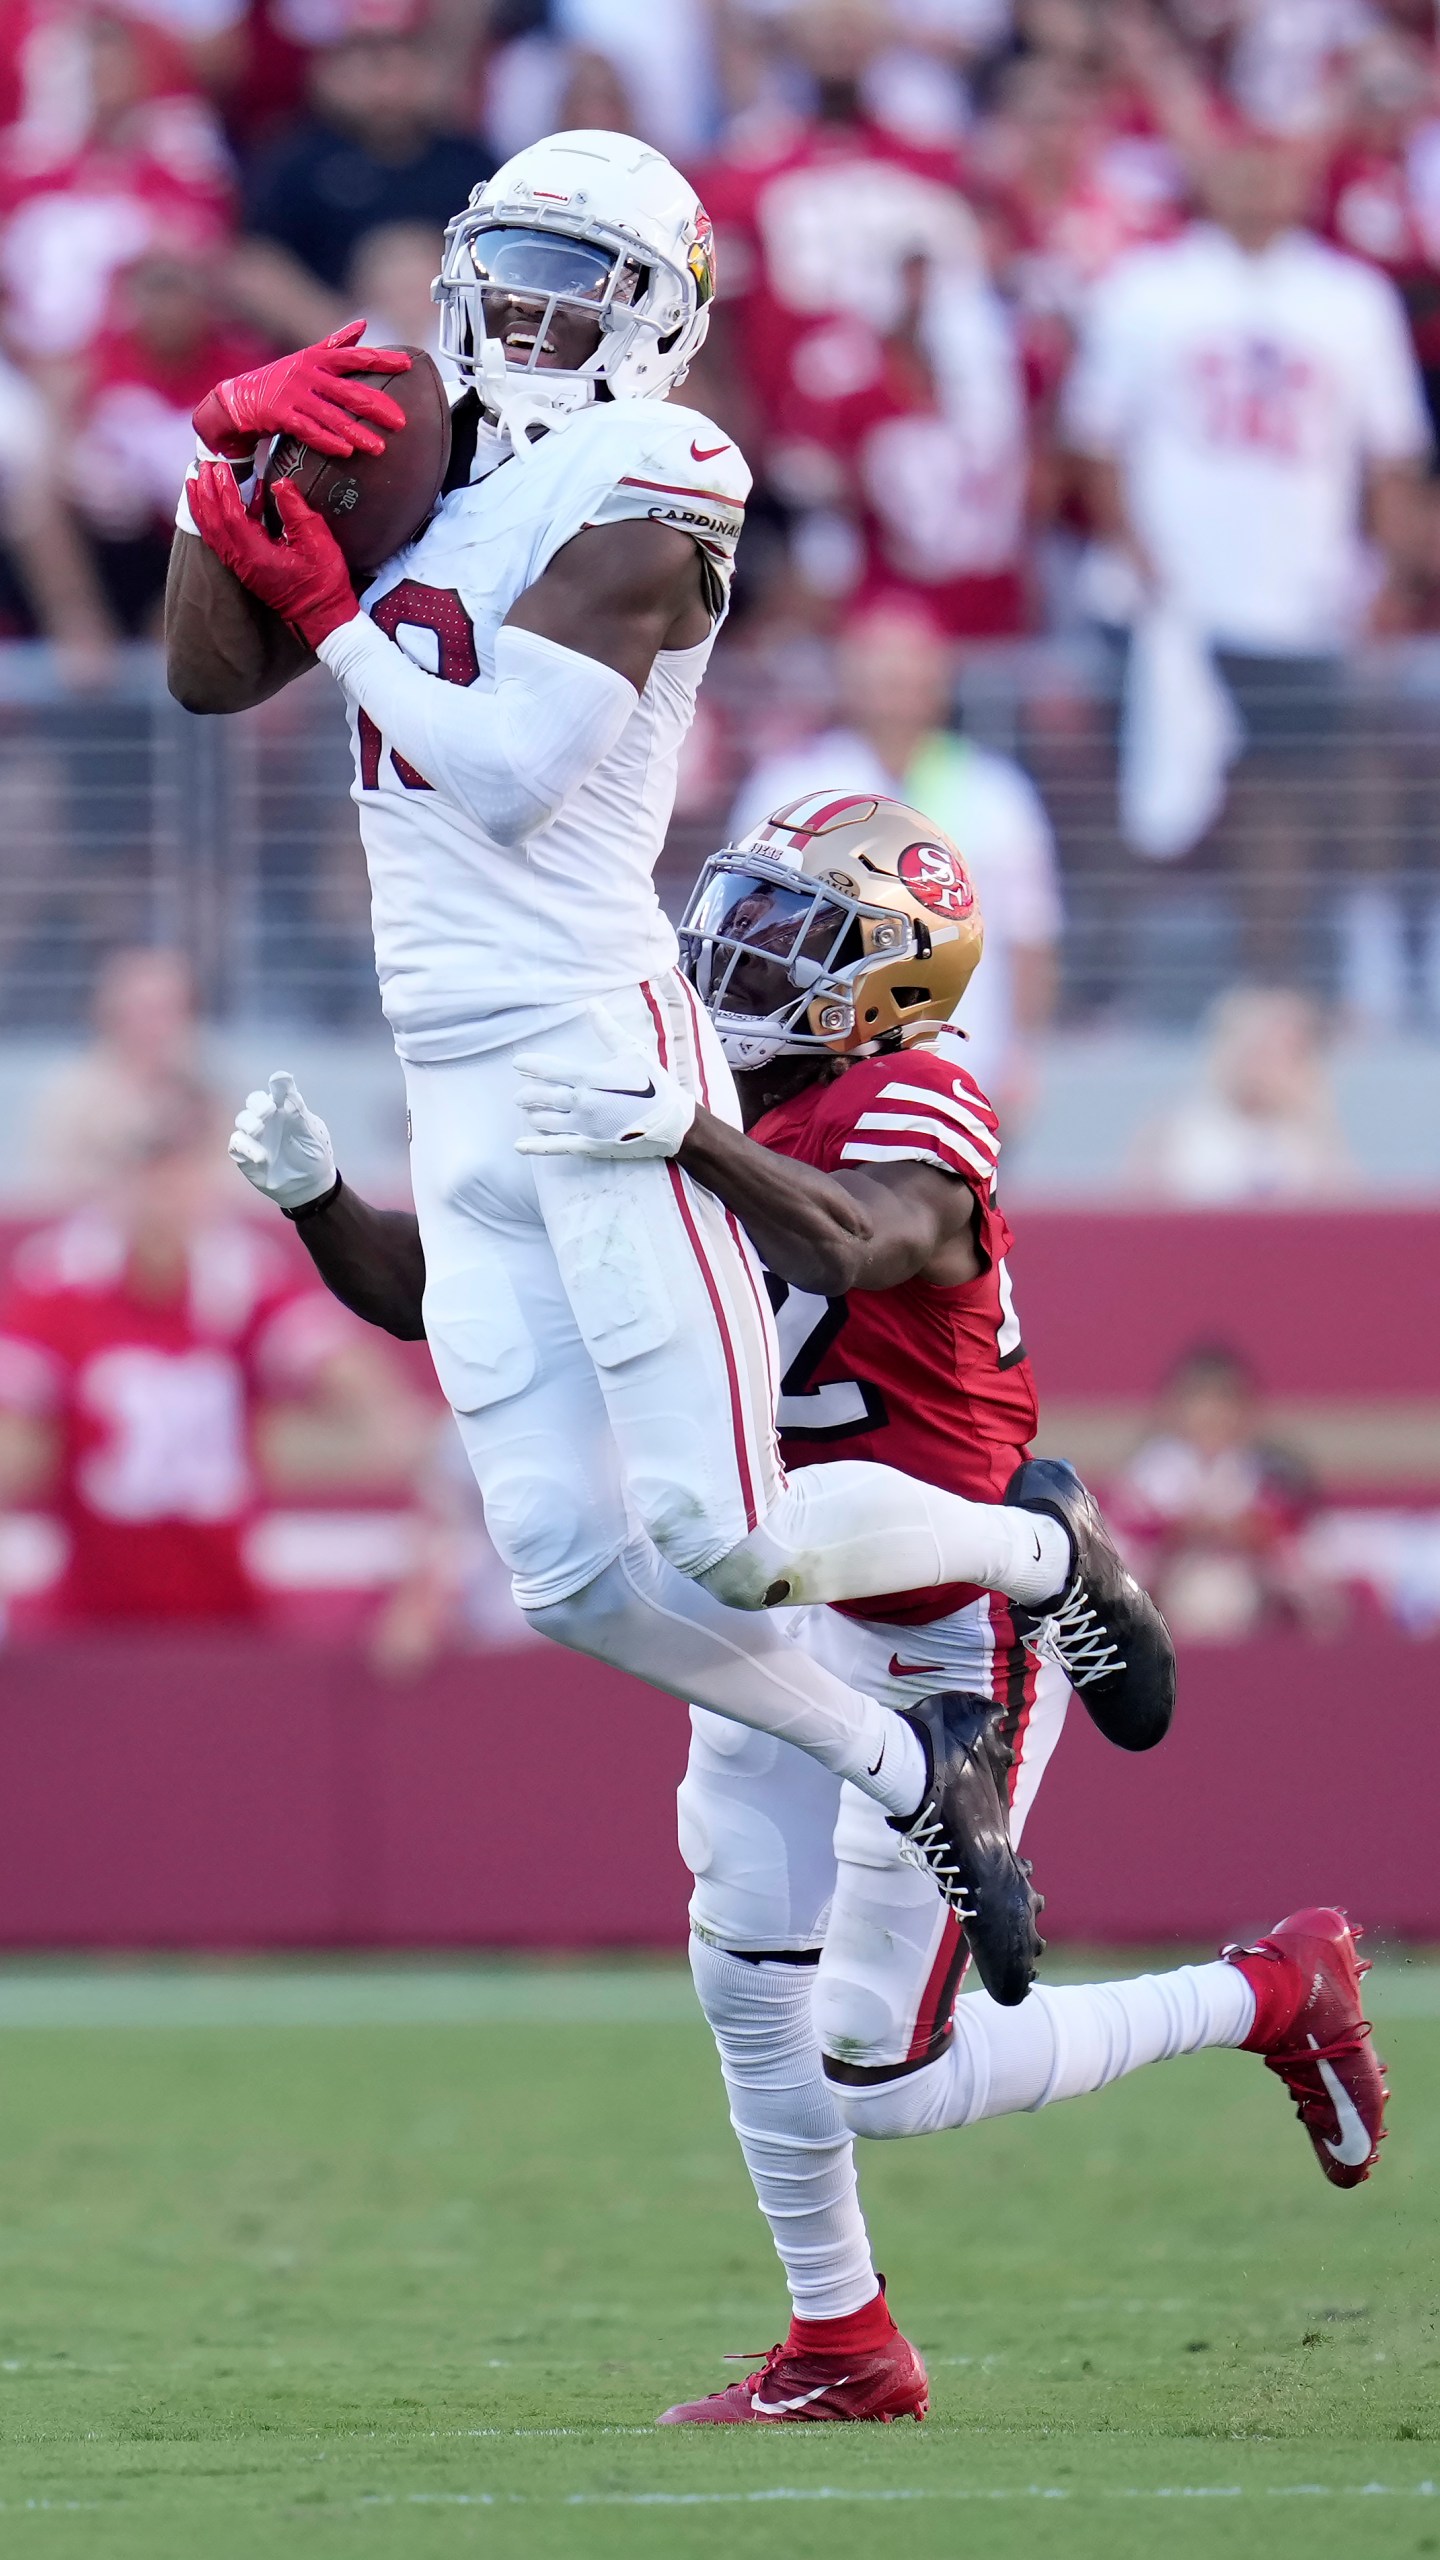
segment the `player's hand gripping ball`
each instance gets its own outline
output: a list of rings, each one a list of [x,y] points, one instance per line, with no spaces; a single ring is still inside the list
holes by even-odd
[[[240,376],[225,379],[204,396],[192,416],[196,433],[211,451],[236,460],[247,458],[263,436],[293,436],[329,456],[346,457],[356,452],[379,457],[386,449],[380,427],[393,434],[406,426],[406,411],[375,379],[407,373],[413,360],[408,350],[358,346],[367,323],[355,319],[324,340]]]
[[[332,533],[291,483],[283,483],[274,493],[283,531],[280,540],[272,540],[256,512],[247,511],[228,464],[204,464],[189,485],[191,513],[202,539],[241,584],[294,628],[312,651],[335,630],[352,621],[359,610],[345,559]]]
[[[250,1092],[237,1118],[227,1147],[231,1160],[258,1191],[284,1209],[294,1210],[321,1198],[335,1187],[338,1169],[327,1124],[307,1108],[289,1072],[278,1071],[270,1076],[267,1090]]]
[[[695,1102],[647,1050],[630,1044],[602,1008],[593,1007],[592,1014],[610,1051],[604,1061],[588,1071],[550,1053],[532,1052],[516,1057],[520,1109],[529,1122],[529,1132],[515,1142],[520,1153],[567,1155],[602,1160],[634,1160],[674,1157],[695,1117]]]

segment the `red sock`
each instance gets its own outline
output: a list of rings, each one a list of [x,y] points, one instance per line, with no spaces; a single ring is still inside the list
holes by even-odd
[[[1305,1990],[1305,1979],[1292,1959],[1280,1951],[1263,1948],[1238,1950],[1226,1957],[1249,1983],[1256,1997],[1256,2018],[1241,2050],[1265,2053],[1277,2048],[1296,2014]]]
[[[890,2313],[882,2279],[875,2295],[855,2312],[837,2318],[821,2320],[803,2319],[793,2314],[786,2346],[796,2351],[847,2356],[881,2349],[897,2331]]]

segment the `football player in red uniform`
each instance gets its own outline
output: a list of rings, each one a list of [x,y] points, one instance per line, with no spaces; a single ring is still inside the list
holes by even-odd
[[[1145,2062],[1224,2043],[1262,2052],[1291,2089],[1326,2176],[1358,2184],[1375,2160],[1386,2092],[1361,2011],[1353,1933],[1335,1910],[1299,1912],[1256,1946],[1157,1977],[1033,1992],[1013,2008],[981,1991],[956,2004],[966,1937],[931,1876],[906,1862],[906,1844],[856,1791],[783,1742],[695,1709],[691,1758],[680,1796],[682,1848],[693,1873],[691,1968],[721,2056],[736,2131],[789,2283],[794,2315],[787,2338],[743,2382],[665,2413],[668,2423],[782,2422],[923,2417],[929,2392],[921,2359],[895,2326],[873,2264],[856,2190],[852,2136],[892,2137],[967,2124],[1098,2088]],[[683,1164],[743,1222],[775,1279],[785,1360],[779,1417],[787,1466],[871,1447],[930,1481],[1054,1508],[1080,1544],[1094,1511],[1071,1469],[1027,1456],[1036,1407],[1007,1276],[1010,1235],[996,1200],[997,1121],[980,1091],[937,1040],[950,1009],[928,977],[926,916],[967,913],[974,895],[957,851],[896,803],[813,796],[707,864],[681,933],[686,970],[739,1071],[749,1136],[699,1108],[676,1146]],[[786,1614],[795,1639],[894,1706],[957,1692],[998,1708],[1012,1836],[1018,1837],[1074,1686],[1110,1738],[1140,1748],[1164,1732],[1169,1696],[1117,1682],[1094,1579],[1042,1617],[964,1587]],[[322,1128],[296,1102],[251,1097],[231,1149],[259,1187],[288,1201],[321,1271],[362,1314],[416,1332],[424,1273],[413,1220],[371,1212],[340,1185]],[[620,1159],[674,1108],[664,1062],[643,1074],[618,1047],[604,1083],[580,1084],[531,1059],[525,1107],[542,1140]]]

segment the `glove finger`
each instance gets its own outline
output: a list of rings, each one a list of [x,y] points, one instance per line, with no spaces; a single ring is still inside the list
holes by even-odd
[[[280,479],[273,484],[271,493],[287,535],[291,535],[312,524],[320,526],[322,531],[327,531],[315,510],[310,507],[292,479]]]
[[[537,1134],[520,1138],[515,1141],[516,1152],[535,1156],[584,1155],[593,1152],[588,1142],[580,1138]]]
[[[319,343],[326,349],[349,348],[361,338],[368,323],[364,318],[349,321]]]
[[[569,1085],[532,1079],[517,1097],[520,1109],[530,1117],[541,1111],[567,1111],[573,1108],[575,1100],[574,1089]]]
[[[532,1107],[526,1115],[532,1130],[548,1135],[575,1135],[572,1117],[563,1105],[542,1106]]]
[[[230,1136],[227,1149],[230,1159],[243,1171],[252,1168],[259,1170],[266,1170],[267,1160],[263,1147],[238,1128]]]
[[[308,447],[337,459],[349,458],[356,449],[379,452],[384,448],[378,440],[373,446],[365,442],[365,430],[359,430],[338,412],[330,413],[311,402],[300,400],[295,403],[291,412],[292,424],[289,432],[296,434]]]
[[[350,341],[344,349],[344,363],[332,361],[326,365],[326,371],[360,371],[398,374],[412,369],[413,358],[403,350],[368,344],[362,347]]]
[[[304,1107],[293,1076],[290,1071],[273,1071],[268,1080],[268,1098],[275,1108],[283,1109],[291,1105],[302,1112]]]
[[[524,1078],[536,1079],[573,1086],[576,1074],[570,1063],[554,1053],[538,1052],[519,1053],[514,1062],[517,1072]]]
[[[402,430],[407,423],[406,414],[397,401],[382,389],[367,382],[340,378],[315,387],[311,397],[334,403],[339,411],[356,420],[364,419],[393,433]]]

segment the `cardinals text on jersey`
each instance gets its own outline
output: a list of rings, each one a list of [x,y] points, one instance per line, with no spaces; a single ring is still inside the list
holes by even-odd
[[[497,846],[476,819],[393,754],[368,715],[352,713],[357,799],[372,888],[373,921],[382,998],[401,1056],[421,1063],[463,1056],[540,1029],[586,1002],[673,967],[677,947],[651,883],[673,804],[677,763],[714,638],[686,651],[661,653],[623,735],[551,823],[516,850]],[[495,636],[511,607],[566,543],[586,527],[636,517],[668,523],[696,540],[716,627],[723,613],[751,475],[736,447],[701,414],[670,402],[623,400],[595,404],[554,425],[523,459],[490,435],[468,483],[450,490],[419,537],[386,565],[362,601],[373,620],[410,658],[443,681],[490,690]]]

